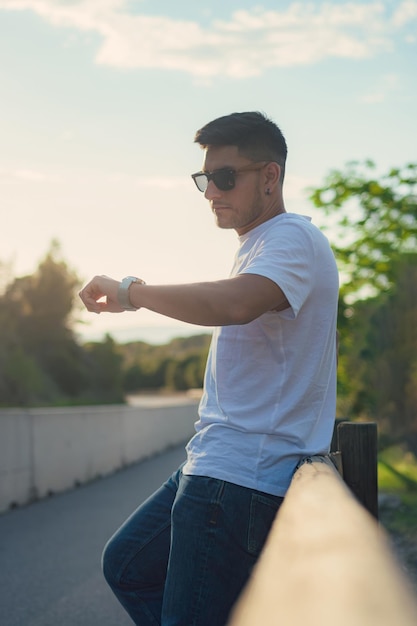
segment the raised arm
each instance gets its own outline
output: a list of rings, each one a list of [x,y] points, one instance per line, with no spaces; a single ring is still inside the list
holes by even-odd
[[[138,308],[145,308],[171,318],[203,326],[216,326],[246,324],[269,310],[281,310],[290,306],[283,292],[274,282],[263,276],[252,274],[242,274],[232,278],[218,281],[173,285],[151,285],[132,283],[129,289],[129,297],[132,305]],[[105,276],[95,276],[80,292],[81,299],[88,310],[95,313],[108,312],[120,312],[124,311],[118,300],[118,290],[120,282]]]

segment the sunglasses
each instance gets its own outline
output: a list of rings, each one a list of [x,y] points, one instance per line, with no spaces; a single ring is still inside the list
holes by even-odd
[[[217,188],[222,191],[227,191],[231,190],[235,187],[237,174],[241,172],[250,171],[254,171],[262,169],[267,162],[268,161],[261,161],[256,167],[251,164],[247,166],[238,169],[228,168],[222,168],[215,170],[212,172],[205,172],[201,171],[191,175],[199,191],[204,193],[207,189],[208,183],[212,180]]]

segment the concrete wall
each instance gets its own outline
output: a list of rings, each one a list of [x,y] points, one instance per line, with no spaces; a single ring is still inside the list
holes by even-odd
[[[167,400],[159,402],[154,399],[142,400],[139,406],[115,406],[27,409],[0,409],[0,511],[6,511],[10,506],[20,505],[72,487],[110,473],[124,466],[141,460],[174,445],[184,442],[194,433],[193,426],[197,416],[198,399],[186,398],[171,403]]]

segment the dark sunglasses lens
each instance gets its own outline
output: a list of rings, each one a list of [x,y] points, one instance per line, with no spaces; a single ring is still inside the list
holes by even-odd
[[[225,191],[233,189],[235,185],[235,171],[228,169],[220,169],[210,173],[202,173],[193,174],[192,177],[199,191],[205,192],[209,182],[211,179],[219,190]]]
[[[206,174],[200,173],[202,174],[196,174],[192,175],[192,177],[199,191],[204,192],[207,188],[208,182]]]
[[[225,169],[223,170],[218,170],[213,173],[211,177],[214,183],[219,190],[225,191],[233,189],[235,185],[235,174],[233,170]]]

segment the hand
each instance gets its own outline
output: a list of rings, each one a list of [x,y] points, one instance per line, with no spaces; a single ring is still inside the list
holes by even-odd
[[[78,293],[81,299],[88,311],[93,312],[98,314],[102,312],[110,312],[114,313],[123,312],[124,310],[120,305],[118,301],[118,290],[120,282],[103,275],[101,276],[96,276]]]

